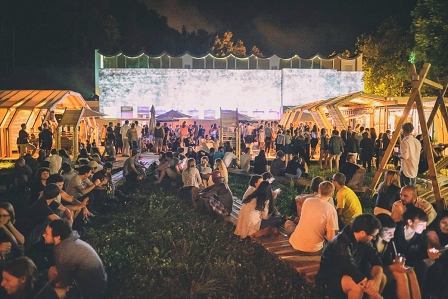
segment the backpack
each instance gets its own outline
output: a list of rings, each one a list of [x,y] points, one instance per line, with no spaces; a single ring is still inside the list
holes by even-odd
[[[284,141],[284,135],[282,134],[280,134],[277,136],[276,143],[279,144],[283,145]]]

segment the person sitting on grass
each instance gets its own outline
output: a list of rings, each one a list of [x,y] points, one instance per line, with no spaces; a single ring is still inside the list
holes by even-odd
[[[58,299],[59,297],[52,287],[45,281],[38,278],[39,276],[38,269],[32,260],[27,257],[23,256],[15,259],[6,264],[2,274],[3,278],[1,285],[9,296],[6,298],[22,298],[45,299]]]
[[[269,217],[268,213],[269,211],[269,200],[272,200],[272,193],[270,183],[266,181],[262,181],[256,189],[256,190],[249,195],[243,200],[243,204],[240,211],[236,228],[234,234],[244,238],[249,237],[253,237],[257,238],[278,233],[278,227],[284,223],[283,217]]]
[[[157,179],[156,184],[162,183],[161,182],[166,175],[172,180],[175,180],[181,176],[183,169],[183,162],[182,160],[186,157],[182,154],[180,154],[182,159],[181,159],[174,157],[172,152],[168,151],[166,154],[167,160],[166,162],[159,165],[155,170],[159,172],[158,177],[158,181]]]
[[[5,202],[0,202],[0,252],[2,256],[2,264],[7,260],[9,260],[23,255],[19,246],[25,244],[25,239],[23,235],[16,229],[14,225],[15,221],[15,214],[13,206],[9,203]]]
[[[95,187],[100,186],[107,184],[107,180],[96,180],[92,182],[89,178],[92,172],[92,166],[84,165],[78,168],[78,174],[72,178],[69,182],[67,186],[66,192],[71,196],[80,201],[83,201],[87,196],[89,199],[89,207],[96,205],[95,200],[93,192],[92,192]]]
[[[65,192],[63,188],[64,181],[62,176],[58,174],[52,174],[47,180],[47,185],[52,183],[57,185],[60,189],[60,194],[57,196],[56,201],[61,204],[63,200],[65,205],[70,211],[74,212],[74,219],[78,214],[82,210],[84,218],[90,216],[90,213],[86,206],[90,198],[85,197],[82,202],[79,201]],[[60,213],[56,213],[61,217],[63,215]]]
[[[302,161],[299,157],[298,155],[294,155],[292,159],[292,160],[289,161],[285,170],[285,176],[291,178],[295,179],[300,177],[304,175],[304,174],[308,175],[305,172],[305,167]]]
[[[225,183],[228,184],[228,171],[225,165],[225,164],[222,159],[218,158],[219,159],[215,159],[215,161],[214,165],[213,170],[217,170],[220,171],[221,175],[223,176],[224,180]]]
[[[137,182],[142,180],[144,176],[143,175],[136,167],[136,161],[138,153],[138,149],[132,149],[130,157],[126,159],[126,160],[123,166],[123,175],[126,179],[126,182],[129,183],[133,184]]]
[[[249,172],[250,170],[251,165],[250,164],[252,157],[250,153],[250,148],[248,147],[246,147],[243,152],[240,159],[241,170],[244,172]]]
[[[327,242],[332,240],[339,228],[338,225],[338,218],[337,213],[333,205],[328,202],[333,196],[335,188],[331,182],[327,181],[324,181],[319,184],[318,195],[314,197],[307,198],[303,204],[299,223],[290,237],[289,241],[293,248],[307,255],[320,255],[324,247],[325,237]]]
[[[54,220],[48,224],[43,235],[46,245],[54,245],[54,259],[55,265],[50,268],[48,272],[48,281],[56,287],[70,289],[77,288],[82,298],[87,299],[95,299],[102,298],[107,284],[107,275],[102,261],[94,249],[88,244],[80,239],[79,234],[71,229],[70,225],[65,220]]]
[[[227,183],[225,183],[223,176],[219,170],[212,171],[212,178],[214,185],[204,189],[199,193],[198,200],[192,204],[195,210],[202,208],[207,212],[211,214],[213,212],[223,216],[228,216],[232,212],[233,202],[233,196],[231,191]]]
[[[351,224],[354,218],[362,213],[362,207],[358,197],[349,187],[345,186],[346,179],[344,174],[340,173],[333,174],[332,180],[333,184],[338,192],[336,196],[337,207],[337,211],[340,218],[340,222],[339,227],[343,227]]]
[[[278,150],[276,154],[276,158],[271,162],[270,173],[274,176],[284,176],[285,174],[286,165],[284,157],[285,155],[283,151],[282,150]]]
[[[344,163],[341,167],[340,172],[344,174],[346,178],[346,186],[353,189],[360,188],[364,186],[364,178],[366,171],[366,169],[361,167],[356,164],[356,155],[352,153],[349,153],[346,159],[347,163]]]
[[[201,175],[202,183],[205,186],[203,187],[208,187],[212,185],[213,183],[211,177],[212,170],[209,164],[209,160],[208,156],[203,156],[200,161],[200,164],[196,166],[199,171],[200,175]]]
[[[249,185],[242,198],[243,202],[247,197],[247,196],[254,192],[263,180],[263,178],[261,175],[255,174],[253,175],[252,175],[249,181]]]
[[[107,141],[103,152],[102,155],[102,159],[105,161],[115,161],[116,159],[116,151],[114,147],[111,143],[112,142]]]
[[[59,210],[63,211],[65,216],[72,226],[73,220],[72,213],[56,201],[56,199],[60,193],[60,189],[58,185],[54,184],[48,184],[43,191],[43,196],[38,199],[34,204],[32,204],[18,220],[16,226],[18,230],[25,238],[25,244],[28,248],[38,243],[41,239],[42,234],[45,230],[45,226],[52,220],[59,219],[59,216],[56,215],[55,211]]]
[[[199,192],[204,188],[201,177],[199,171],[196,167],[196,163],[194,158],[189,158],[187,163],[188,167],[182,173],[182,178],[183,186],[182,191],[186,191],[190,195],[189,198],[191,198],[193,203],[195,203]]]

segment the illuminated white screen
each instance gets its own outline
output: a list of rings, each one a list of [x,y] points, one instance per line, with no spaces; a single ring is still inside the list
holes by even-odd
[[[154,105],[158,114],[173,109],[193,116],[200,119],[219,117],[219,109],[233,109],[238,108],[240,112],[256,118],[271,119],[280,118],[281,106],[293,106],[304,103],[311,102],[355,91],[363,90],[362,77],[363,72],[340,72],[333,70],[312,70],[294,69],[272,70],[227,70],[205,69],[139,69],[99,69],[100,111],[112,117],[120,118],[125,117],[147,118],[148,108]]]

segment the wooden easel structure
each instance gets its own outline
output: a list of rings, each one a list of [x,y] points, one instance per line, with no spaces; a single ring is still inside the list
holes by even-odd
[[[410,68],[410,72],[412,83],[412,92],[402,114],[401,118],[397,124],[393,135],[371,183],[370,188],[371,196],[376,187],[383,172],[387,170],[385,167],[391,156],[396,143],[401,133],[401,128],[409,114],[411,109],[415,103],[421,128],[423,141],[423,149],[426,155],[430,175],[423,177],[431,180],[433,188],[436,204],[439,211],[444,209],[444,204],[439,184],[437,178],[436,167],[433,154],[433,147],[431,143],[428,128],[432,125],[438,109],[440,109],[444,123],[448,128],[448,115],[446,106],[443,98],[447,90],[447,81],[444,86],[426,78],[430,67],[429,63],[426,62],[418,75],[414,63]],[[434,107],[427,121],[426,122],[421,92],[421,90],[424,83],[437,90],[439,94]]]

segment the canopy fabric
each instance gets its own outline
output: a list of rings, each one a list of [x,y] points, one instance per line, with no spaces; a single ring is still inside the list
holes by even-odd
[[[103,117],[108,115],[94,110],[89,109],[85,109],[83,115],[83,117]]]
[[[0,108],[12,108],[25,110],[42,109],[54,109],[58,104],[62,103],[62,106],[66,107],[68,106],[72,108],[80,109],[83,107],[88,107],[82,96],[78,93],[68,90],[0,90]]]
[[[174,110],[173,109],[165,113],[161,114],[157,116],[157,119],[179,119],[186,118],[190,118],[192,117],[188,115]]]

